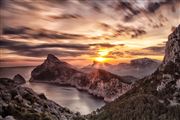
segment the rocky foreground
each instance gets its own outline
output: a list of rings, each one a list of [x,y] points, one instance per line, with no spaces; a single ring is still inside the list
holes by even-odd
[[[0,78],[0,120],[80,120],[82,119],[79,114],[80,113],[74,113],[69,110],[69,109],[61,107],[61,106],[50,100],[48,100],[44,94],[39,94],[35,93],[32,89],[24,87],[19,86],[23,84],[23,80],[22,76],[18,75],[16,75],[13,80],[6,78]]]
[[[89,119],[92,120],[180,120],[180,25],[179,25],[172,34],[169,35],[167,44],[166,45],[165,56],[163,61],[159,68],[151,75],[144,78],[138,81],[133,87],[133,88],[123,95],[114,101],[108,104],[96,113],[92,115],[89,115]]]
[[[89,73],[84,72],[77,69],[71,65],[65,62],[58,59],[58,58],[51,54],[49,54],[46,59],[42,64],[38,66],[32,71],[31,76],[30,82],[43,82],[56,84],[73,86],[81,90],[84,90],[89,92],[89,93],[94,95],[100,97],[104,98],[105,101],[112,101],[124,93],[131,88],[131,84],[127,81],[128,77],[126,78],[125,79],[119,76],[113,74],[104,70],[99,69],[95,69]]]

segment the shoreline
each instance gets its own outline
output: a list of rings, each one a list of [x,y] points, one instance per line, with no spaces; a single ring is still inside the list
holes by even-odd
[[[43,81],[43,82],[35,80],[32,81],[32,80],[27,81],[30,83],[42,83],[55,85],[61,87],[71,87],[76,89],[81,92],[84,92],[88,94],[93,96],[94,98],[102,100],[106,103],[109,103],[111,101],[106,101],[104,97],[96,95],[90,92],[89,91],[89,90],[77,87],[77,86],[69,84],[63,84],[56,82]]]

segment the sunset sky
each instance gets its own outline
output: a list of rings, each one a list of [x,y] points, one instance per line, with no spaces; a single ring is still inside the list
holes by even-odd
[[[133,59],[146,57],[161,60],[163,59],[164,51],[164,47],[168,36],[171,32],[180,22],[180,4],[179,0],[0,0],[0,13],[1,23],[0,30],[1,34],[0,47],[0,66],[22,66],[37,65],[41,63],[49,53],[56,55],[60,59],[78,66],[88,65],[94,60],[107,62],[112,64],[116,64],[122,62],[128,62]]]

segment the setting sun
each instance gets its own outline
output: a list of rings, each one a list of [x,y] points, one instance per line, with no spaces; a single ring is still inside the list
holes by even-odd
[[[107,61],[107,59],[103,57],[98,57],[94,59],[99,62],[103,62]]]
[[[97,55],[98,53],[98,57],[95,58],[95,61],[102,62],[108,61],[107,60],[106,56],[108,55],[110,51],[106,49],[100,49],[99,51],[98,49]]]

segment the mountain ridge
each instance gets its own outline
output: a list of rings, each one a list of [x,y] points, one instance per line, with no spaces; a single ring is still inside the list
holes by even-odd
[[[140,58],[136,59],[133,59],[129,62],[131,63],[121,63],[113,65],[112,65],[108,63],[94,62],[93,63],[82,68],[81,67],[81,71],[86,71],[84,72],[88,73],[96,69],[102,69],[117,75],[122,76],[130,76],[135,78],[139,78],[139,79],[151,74],[152,73],[155,71],[160,64],[161,62],[158,60],[153,59],[149,58]]]

